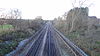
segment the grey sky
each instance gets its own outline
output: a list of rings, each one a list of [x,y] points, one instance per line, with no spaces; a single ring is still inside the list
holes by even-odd
[[[43,16],[43,19],[54,19],[54,17],[57,17],[62,15],[66,12],[70,10],[72,8],[73,8],[71,4],[71,0],[0,0],[0,8],[7,8],[5,9],[13,8],[17,8],[21,10],[22,12],[22,18],[29,18],[33,19],[37,16]],[[100,10],[99,4],[100,6],[100,1],[98,0],[92,0],[88,2],[85,3],[92,3],[93,1],[93,5],[90,7],[89,8],[89,15],[92,16],[96,16],[100,18],[99,11],[100,13],[99,9]]]

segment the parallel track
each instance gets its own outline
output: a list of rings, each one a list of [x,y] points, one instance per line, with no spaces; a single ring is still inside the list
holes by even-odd
[[[30,49],[26,56],[38,56],[38,54],[43,43],[42,42],[46,31],[47,27],[44,29],[43,30],[37,38],[39,39],[36,39],[36,40]]]
[[[27,54],[23,56],[88,56],[88,55],[84,53],[86,52],[84,52],[78,47],[69,40],[56,29],[54,28],[50,22],[48,23],[47,23],[45,27],[40,31],[38,33],[35,38],[35,40],[31,46],[31,47],[28,51],[28,52],[24,54]],[[65,51],[66,54],[64,54]]]

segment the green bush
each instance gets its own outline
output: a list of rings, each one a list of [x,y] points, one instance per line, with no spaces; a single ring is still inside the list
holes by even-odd
[[[18,44],[18,42],[14,41],[13,41],[9,43],[4,43],[0,44],[0,56],[3,56],[8,53],[15,49]]]
[[[31,35],[27,32],[21,31],[12,31],[8,32],[2,32],[2,34],[0,36],[0,56],[3,56],[8,53],[14,50],[20,41],[21,41],[29,37]],[[5,43],[8,42],[10,43]]]

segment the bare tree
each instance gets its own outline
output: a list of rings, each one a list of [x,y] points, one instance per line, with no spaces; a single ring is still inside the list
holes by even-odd
[[[78,8],[83,7],[89,7],[94,4],[92,3],[94,2],[90,2],[89,4],[89,0],[71,0],[72,6],[73,7],[80,7]]]
[[[11,9],[9,15],[10,13],[11,19],[21,19],[21,11],[18,9]]]
[[[82,30],[86,29],[88,17],[88,8],[87,7],[85,8],[77,8],[71,9],[68,13],[66,20],[67,26],[67,31],[70,32],[76,31],[80,29],[80,30],[84,29]]]
[[[88,15],[88,8],[89,7],[84,8],[84,6],[88,0],[72,0],[72,3],[73,9],[71,9],[68,13],[66,18],[65,16],[66,20],[66,27],[68,28],[66,28],[68,32],[71,32],[77,29],[79,28],[77,27],[80,27],[85,26],[81,23],[84,23],[86,25],[87,24],[83,22],[86,22]],[[88,4],[86,5],[88,6]],[[83,17],[83,18],[82,19],[82,17]]]
[[[21,11],[18,9],[9,9],[11,10],[7,9],[2,9],[4,8],[0,9],[1,15],[0,16],[1,18],[10,19],[20,19],[21,17]],[[4,12],[7,11],[6,13]]]
[[[10,10],[6,17],[8,17],[9,20],[10,18],[9,23],[14,26],[14,30],[15,29],[18,27],[20,27],[21,30],[21,21],[22,21],[21,18],[21,11],[18,9],[10,9]],[[20,26],[18,26],[19,24]]]

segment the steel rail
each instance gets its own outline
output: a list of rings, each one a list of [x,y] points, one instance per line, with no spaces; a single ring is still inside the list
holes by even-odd
[[[45,27],[45,28],[41,34],[39,35],[34,43],[34,45],[33,43],[29,51],[26,56],[33,56],[31,55],[36,56],[39,54],[37,54],[39,51],[42,45],[44,34],[45,36],[45,29],[47,29],[47,27]]]

